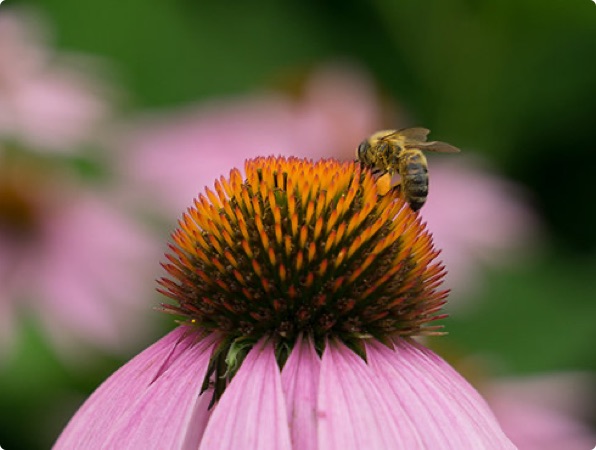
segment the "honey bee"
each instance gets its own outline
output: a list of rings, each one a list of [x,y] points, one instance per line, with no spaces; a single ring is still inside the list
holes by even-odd
[[[449,153],[460,152],[458,148],[446,143],[438,141],[427,142],[428,129],[419,127],[396,130],[384,130],[376,132],[362,142],[357,149],[357,159],[362,165],[372,168],[373,172],[391,177],[396,173],[400,176],[400,182],[392,188],[400,189],[402,197],[409,203],[412,210],[417,211],[424,205],[428,194],[429,181],[427,159],[421,150]]]

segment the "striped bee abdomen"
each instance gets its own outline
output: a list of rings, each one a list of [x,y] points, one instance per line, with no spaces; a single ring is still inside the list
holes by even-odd
[[[402,154],[400,162],[401,189],[405,199],[409,203],[411,208],[415,211],[419,210],[425,203],[428,193],[429,179],[426,158],[420,149],[409,149]]]

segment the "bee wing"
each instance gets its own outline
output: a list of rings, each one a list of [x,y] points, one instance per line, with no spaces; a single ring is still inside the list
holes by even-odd
[[[386,134],[383,135],[378,138],[380,140],[396,140],[403,143],[412,142],[422,142],[426,141],[427,135],[431,132],[428,129],[419,127],[414,127],[412,128],[408,128],[396,130],[388,130]],[[381,134],[382,132],[377,133]]]
[[[399,130],[396,132],[403,138],[405,142],[425,142],[430,131],[430,130],[425,128],[419,127],[413,127],[411,128],[407,128]]]
[[[449,144],[444,142],[438,141],[432,141],[430,142],[425,142],[419,143],[415,146],[428,151],[440,152],[443,153],[455,153],[460,152],[460,149]]]

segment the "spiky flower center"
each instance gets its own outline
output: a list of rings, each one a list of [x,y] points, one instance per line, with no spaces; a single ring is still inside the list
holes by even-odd
[[[309,336],[320,351],[329,338],[339,339],[363,355],[362,339],[373,338],[385,342],[398,335],[405,336],[437,333],[440,326],[428,326],[429,322],[445,316],[438,314],[448,292],[437,290],[444,275],[443,265],[432,262],[438,254],[420,219],[399,196],[397,189],[379,194],[376,179],[370,171],[353,162],[343,163],[333,160],[309,161],[295,158],[269,157],[248,160],[245,165],[246,178],[235,168],[228,179],[221,177],[215,184],[215,191],[208,189],[181,218],[164,266],[170,277],[160,279],[160,291],[174,300],[175,304],[162,304],[163,310],[186,318],[185,323],[195,325],[205,333],[219,333],[224,343],[217,357],[225,359],[230,370],[230,354],[235,346],[245,348],[266,335],[275,342],[281,364],[299,336]]]

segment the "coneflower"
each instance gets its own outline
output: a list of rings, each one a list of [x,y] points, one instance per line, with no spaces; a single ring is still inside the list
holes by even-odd
[[[54,447],[58,449],[97,448],[142,449],[509,449],[514,448],[477,392],[442,359],[413,340],[414,336],[440,334],[441,309],[448,292],[439,289],[445,273],[426,227],[395,190],[379,195],[375,176],[355,163],[340,163],[334,160],[313,161],[270,157],[246,161],[245,176],[235,169],[200,196],[180,221],[164,267],[169,276],[160,280],[160,291],[175,302],[159,309],[180,316],[180,326],[125,365],[98,388],[71,420]]]

